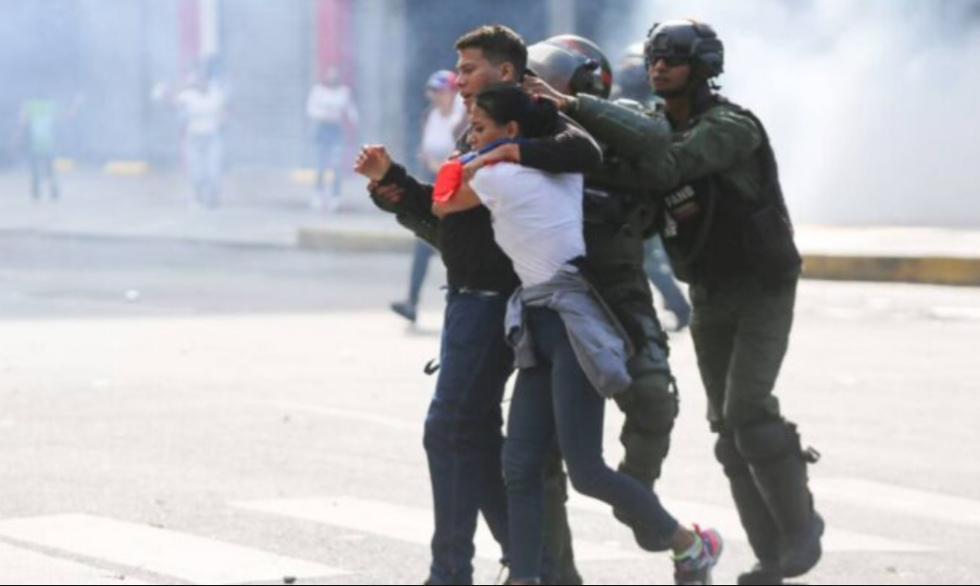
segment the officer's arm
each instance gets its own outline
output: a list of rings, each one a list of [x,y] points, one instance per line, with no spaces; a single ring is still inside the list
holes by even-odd
[[[519,160],[514,162],[526,167],[553,174],[574,173],[588,174],[599,168],[602,162],[602,150],[589,133],[567,117],[561,116],[555,136],[527,141],[519,145]]]
[[[439,219],[432,212],[432,186],[418,181],[408,173],[403,165],[393,164],[382,180],[378,183],[378,188],[393,187],[400,191],[398,201],[393,201],[373,191],[370,196],[377,207],[386,212],[394,214],[401,225],[432,246],[438,248]]]
[[[588,95],[583,95],[567,100],[569,114],[598,140],[616,152],[620,157],[637,162],[657,159],[663,156],[670,144],[671,138],[671,129],[666,120],[660,117],[652,117],[640,109],[621,103],[612,102]]]
[[[657,160],[647,159],[643,163],[656,179],[655,186],[657,190],[669,191],[698,179],[727,170],[750,157],[763,144],[763,130],[750,118],[726,108],[716,108],[705,116],[689,131],[674,141],[665,155]]]

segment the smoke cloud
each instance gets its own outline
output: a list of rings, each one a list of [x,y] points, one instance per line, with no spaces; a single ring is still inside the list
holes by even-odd
[[[980,192],[976,162],[980,157],[980,2],[973,0],[818,0],[750,0],[738,3],[721,0],[663,0],[638,3],[634,9],[606,16],[603,39],[610,51],[642,39],[652,22],[678,18],[694,18],[714,25],[727,45],[727,74],[721,79],[726,96],[756,112],[766,123],[780,159],[785,189],[798,221],[809,223],[926,225],[980,227]]]

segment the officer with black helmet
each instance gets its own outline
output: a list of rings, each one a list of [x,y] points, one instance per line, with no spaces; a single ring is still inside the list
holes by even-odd
[[[639,136],[657,136],[668,122],[673,142],[665,155],[652,151],[641,160],[640,169],[664,210],[660,227],[677,276],[690,283],[694,315],[691,329],[702,377],[709,397],[709,421],[719,437],[715,452],[726,473],[743,524],[759,564],[739,579],[741,584],[778,584],[810,572],[821,559],[824,521],[816,511],[806,469],[819,458],[815,451],[803,449],[797,427],[785,419],[773,391],[789,344],[802,261],[795,245],[792,224],[779,182],[777,164],[767,133],[756,116],[719,95],[714,80],[725,71],[724,46],[714,29],[703,23],[685,20],[660,23],[652,29],[644,49],[652,88],[665,102],[661,112],[650,116],[589,96],[554,96],[561,107],[603,143],[628,152]]]
[[[670,438],[678,412],[678,399],[669,363],[667,337],[658,318],[649,281],[644,268],[644,241],[657,230],[658,207],[642,193],[646,187],[632,160],[606,145],[600,169],[586,175],[585,233],[590,279],[629,332],[638,351],[629,364],[634,383],[630,391],[617,400],[627,419],[620,438],[626,453],[619,469],[651,488],[660,477],[670,446]],[[590,40],[570,34],[551,38],[529,47],[529,67],[535,78],[525,82],[530,92],[549,86],[569,94],[608,98],[612,92],[613,76],[610,62],[598,46]]]
[[[689,302],[676,281],[670,262],[659,234],[647,240],[645,250],[645,269],[648,276],[662,296],[666,310],[675,316],[674,331],[682,331],[690,327],[691,309]],[[650,109],[655,109],[660,100],[652,91],[645,58],[645,43],[641,42],[629,46],[620,60],[616,74],[616,84],[613,95],[617,99],[634,101]]]

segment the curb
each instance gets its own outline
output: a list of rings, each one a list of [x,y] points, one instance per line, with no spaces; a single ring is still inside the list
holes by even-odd
[[[142,177],[147,175],[151,172],[151,167],[148,162],[137,160],[119,160],[115,161],[110,161],[102,168],[105,175],[117,177]]]
[[[868,257],[846,256],[805,255],[804,278],[818,280],[884,282],[960,286],[980,286],[980,258],[926,257],[917,258],[905,257]]]
[[[970,287],[980,286],[980,258],[855,256],[810,254],[804,254],[805,267],[804,278],[811,280],[901,283]],[[412,250],[414,240],[407,232],[362,229],[313,227],[301,229],[298,234],[298,246],[303,249],[342,252],[381,253],[406,253]]]
[[[402,231],[363,230],[334,228],[329,229],[321,228],[302,228],[298,231],[297,244],[301,249],[316,251],[349,252],[362,253],[408,253],[412,251],[414,246],[414,238],[406,232]]]

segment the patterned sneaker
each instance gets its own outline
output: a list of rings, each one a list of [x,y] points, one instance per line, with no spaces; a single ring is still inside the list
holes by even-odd
[[[717,564],[723,552],[724,544],[721,535],[715,530],[707,530],[703,531],[695,525],[694,529],[700,540],[700,549],[696,555],[690,555],[680,558],[674,558],[675,568],[675,584],[686,586],[707,586],[713,584],[712,571]]]

